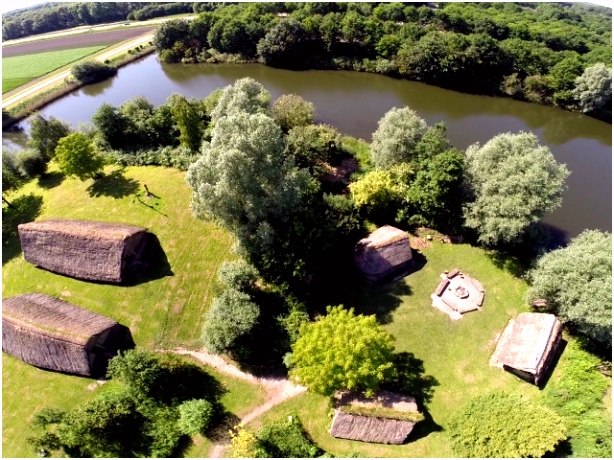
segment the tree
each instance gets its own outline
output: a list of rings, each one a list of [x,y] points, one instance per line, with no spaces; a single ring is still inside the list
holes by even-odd
[[[495,392],[478,395],[471,400],[453,416],[449,431],[454,451],[459,457],[484,458],[496,458],[541,457],[547,452],[552,452],[558,443],[567,438],[566,429],[563,419],[550,409],[532,402],[520,395],[511,395],[500,392]]]
[[[257,48],[257,52],[262,62],[267,65],[291,68],[300,67],[304,65],[305,58],[307,54],[307,46],[310,41],[309,35],[301,23],[293,19],[283,19],[268,31],[264,37],[258,43]]]
[[[180,132],[179,139],[181,145],[187,147],[190,151],[195,152],[199,150],[204,130],[204,125],[202,119],[202,113],[200,113],[198,101],[194,100],[189,101],[182,95],[174,93],[167,99],[167,105],[169,105],[172,114],[173,120]]]
[[[522,132],[518,134],[506,133],[497,135],[483,146],[475,144],[468,148],[466,154],[466,182],[473,196],[464,208],[465,226],[477,230],[479,242],[489,245],[514,242],[522,238],[524,232],[529,224],[539,221],[543,215],[559,207],[561,203],[565,180],[569,173],[565,165],[557,163],[548,147],[539,145],[537,137],[533,134]]]
[[[591,67],[586,68],[582,74],[575,81],[575,86],[572,91],[574,97],[577,101],[583,113],[599,112],[609,104],[611,104],[612,96],[612,71],[606,67],[603,63],[599,63]]]
[[[272,114],[273,118],[280,126],[285,133],[294,127],[312,125],[315,112],[313,103],[306,101],[298,95],[292,94],[280,96],[275,102],[272,107]]]
[[[221,295],[213,299],[211,306],[206,315],[202,333],[202,338],[206,349],[210,352],[218,354],[233,350],[233,346],[238,338],[250,332],[257,322],[260,312],[258,306],[252,302],[249,295],[235,289],[225,289]]]
[[[38,112],[30,119],[30,138],[27,144],[36,150],[45,158],[50,161],[54,156],[58,141],[62,138],[68,135],[71,131],[68,125],[52,116],[47,119]]]
[[[414,111],[407,107],[402,108],[394,108],[387,112],[384,116],[378,123],[378,127],[373,136],[373,140],[371,146],[371,157],[374,165],[378,168],[386,168],[398,163],[411,161],[414,150],[417,144],[427,130],[426,122]]]
[[[77,64],[71,68],[72,76],[80,82],[84,84],[91,84],[103,81],[117,74],[117,68],[97,61],[88,61],[81,64]]]
[[[24,149],[17,153],[14,158],[15,166],[20,175],[25,179],[30,179],[45,174],[47,167],[48,160],[45,159],[38,151],[31,149]]]
[[[186,435],[192,436],[203,433],[210,424],[213,414],[213,407],[211,403],[204,399],[194,399],[183,402],[178,408],[179,412],[178,427],[181,432]]]
[[[92,117],[92,122],[96,127],[103,143],[111,149],[121,149],[128,145],[130,141],[124,133],[129,122],[123,115],[118,108],[104,102]]]
[[[291,377],[312,391],[327,396],[332,396],[336,390],[363,391],[368,395],[372,395],[384,380],[393,374],[393,361],[394,339],[377,322],[375,315],[367,316],[355,315],[353,309],[347,310],[340,306],[327,308],[327,316],[314,323],[310,323],[302,326],[299,338],[292,348],[292,354],[289,359]]]
[[[6,199],[4,195],[6,193],[17,189],[23,185],[24,179],[20,174],[15,164],[14,156],[3,149],[2,154],[2,201],[10,207],[14,206]]]
[[[612,234],[593,230],[586,230],[572,240],[567,247],[552,251],[542,256],[537,262],[537,267],[528,274],[532,285],[526,295],[529,303],[539,299],[546,299],[546,310],[554,313],[566,324],[579,333],[597,343],[611,347],[612,333]]]
[[[258,278],[258,271],[253,266],[242,260],[230,261],[223,261],[218,270],[218,276],[227,288],[233,289],[250,294],[249,293],[254,292],[256,283]]]
[[[341,147],[341,136],[337,130],[330,125],[318,125],[296,126],[289,131],[287,139],[287,151],[294,159],[297,166],[301,168],[308,168],[312,174],[317,175],[321,172],[327,171],[324,166],[328,163],[333,163],[340,157]]]
[[[227,86],[224,90],[211,114],[211,119],[215,124],[220,118],[241,112],[244,112],[249,114],[266,113],[268,109],[270,101],[270,94],[258,81],[248,77],[237,80],[233,85]]]
[[[230,438],[230,458],[256,458],[258,454],[258,447],[257,445],[258,441],[255,435],[243,427],[243,425],[239,424],[234,427],[234,430],[229,430]]]
[[[60,139],[56,148],[56,160],[61,171],[68,176],[75,176],[81,180],[85,180],[89,178],[96,178],[102,171],[104,164],[104,158],[96,153],[91,141],[86,135],[77,132]]]
[[[150,352],[135,349],[124,352],[118,355],[109,361],[107,372],[108,377],[122,382],[129,388],[131,393],[138,399],[144,399],[148,398],[156,391],[156,387],[163,369],[160,363],[158,356]]]

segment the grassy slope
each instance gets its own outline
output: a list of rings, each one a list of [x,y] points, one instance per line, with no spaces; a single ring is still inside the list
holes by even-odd
[[[95,53],[105,48],[105,46],[94,46],[82,48],[72,49],[10,57],[2,59],[2,92],[3,94],[35,78],[42,76],[68,64]]]
[[[158,237],[174,274],[131,287],[86,282],[50,273],[25,262],[17,239],[13,238],[3,248],[3,297],[34,291],[54,295],[117,320],[131,329],[137,346],[151,349],[181,346],[197,346],[202,316],[207,309],[214,294],[217,267],[224,259],[233,257],[229,250],[231,245],[231,235],[210,223],[197,220],[189,213],[189,191],[182,172],[166,168],[143,167],[125,169],[124,178],[103,179],[97,192],[102,196],[91,197],[87,189],[93,181],[81,182],[74,179],[64,179],[60,184],[52,177],[43,188],[33,181],[15,195],[9,195],[9,200],[17,200],[19,196],[32,193],[43,197],[43,207],[39,219],[56,217],[91,219],[129,223],[146,227]],[[87,387],[93,380],[39,370],[3,354],[3,456],[32,456],[24,442],[32,414],[46,404],[69,408],[88,400],[92,393]],[[230,390],[223,401],[229,411],[239,415],[262,401],[262,390],[245,383],[223,378]],[[133,193],[143,191],[143,183],[158,197],[155,211],[137,202]]]

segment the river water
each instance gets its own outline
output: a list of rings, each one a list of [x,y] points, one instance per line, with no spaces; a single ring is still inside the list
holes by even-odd
[[[190,98],[204,98],[212,91],[247,76],[255,78],[270,91],[274,99],[282,94],[295,93],[315,104],[317,121],[333,125],[342,133],[370,140],[380,118],[393,107],[409,106],[431,125],[441,121],[446,122],[449,137],[456,148],[463,149],[475,142],[484,143],[497,134],[505,132],[531,131],[551,149],[558,162],[566,163],[570,172],[562,207],[545,217],[544,221],[562,232],[565,239],[573,237],[586,228],[612,231],[612,125],[584,116],[549,107],[506,99],[464,94],[419,83],[372,74],[343,71],[288,71],[254,64],[190,65],[159,63],[155,54],[120,69],[113,79],[83,88],[43,108],[40,113],[69,122],[73,126],[88,122],[103,102],[118,106],[127,100],[141,95],[156,105],[162,104],[174,91]],[[23,142],[23,136],[3,132],[3,147]]]

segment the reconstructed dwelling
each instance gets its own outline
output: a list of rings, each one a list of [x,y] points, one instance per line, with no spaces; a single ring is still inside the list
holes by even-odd
[[[562,337],[562,325],[553,314],[539,313],[522,313],[510,321],[498,340],[496,348],[490,360],[490,365],[500,367],[538,386],[542,383],[554,359]]]
[[[373,232],[366,238],[361,239],[354,248],[354,259],[357,266],[361,271],[367,280],[374,283],[395,278],[397,276],[403,276],[403,272],[407,270],[411,265],[412,261],[412,252],[409,234],[394,227],[386,225]]]
[[[119,350],[129,349],[135,347],[129,329],[116,321],[59,299],[38,293],[27,293],[2,300],[2,351],[37,367],[86,376],[96,377],[104,376],[109,359],[117,354]]]
[[[358,395],[347,393],[336,395],[337,401],[337,406],[330,430],[331,437],[375,443],[394,444],[402,444],[407,438],[416,423],[424,418],[418,410],[414,397],[412,397],[381,390],[377,392],[373,398],[366,398]],[[386,414],[378,413],[378,409],[386,409]]]
[[[454,270],[440,274],[440,282],[434,293],[431,296],[432,302],[432,306],[442,311],[447,314],[454,320],[462,318],[462,314],[478,309],[482,306],[484,298],[484,289],[479,281],[461,272],[455,268]]]
[[[77,278],[96,281],[119,283],[129,280],[138,267],[147,241],[146,229],[130,225],[82,220],[71,220],[53,219],[45,221],[38,221],[19,225],[18,229],[25,260],[42,268],[61,274]]]

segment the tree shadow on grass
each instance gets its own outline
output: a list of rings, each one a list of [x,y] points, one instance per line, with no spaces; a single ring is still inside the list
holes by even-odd
[[[116,199],[125,197],[136,193],[139,187],[139,183],[137,180],[125,178],[122,170],[116,170],[111,173],[106,175],[99,179],[94,181],[94,183],[87,188],[87,191],[91,197],[95,197],[108,196]]]
[[[545,453],[542,458],[568,458],[573,456],[573,447],[569,439],[567,439],[558,443],[553,451]]]
[[[26,223],[33,221],[40,215],[42,209],[43,199],[40,195],[29,194],[21,196],[11,201],[11,206],[3,205],[2,212],[2,263],[3,265],[19,255],[22,251],[17,228],[19,224]]]
[[[48,190],[56,187],[60,185],[63,181],[65,177],[61,172],[54,171],[43,175],[38,178],[38,186],[44,189]]]
[[[410,434],[406,439],[403,444],[411,443],[426,437],[434,432],[440,432],[444,429],[434,421],[430,413],[427,408],[423,406],[421,411],[424,416],[424,420],[416,424],[414,428]]]
[[[397,372],[396,377],[382,386],[387,390],[413,396],[420,405],[426,405],[431,401],[434,393],[434,388],[440,384],[435,377],[425,374],[424,362],[420,359],[415,357],[414,353],[402,352],[396,354],[394,358],[394,366]]]
[[[225,443],[230,443],[230,431],[240,423],[241,419],[235,414],[228,412],[221,412],[213,421],[210,427],[205,431],[204,435],[213,442],[227,444]]]
[[[565,339],[561,339],[553,355],[552,360],[548,366],[545,372],[539,385],[539,389],[542,390],[545,388],[553,373],[555,368],[556,368],[561,357],[568,343]]]

